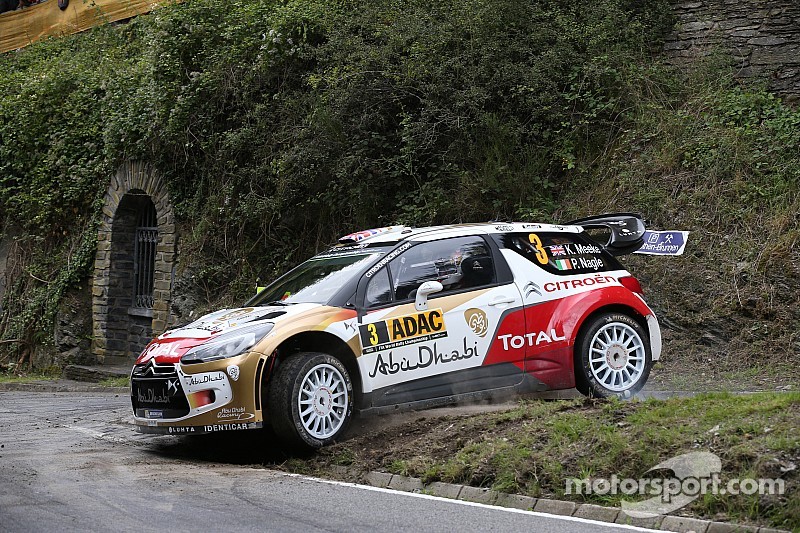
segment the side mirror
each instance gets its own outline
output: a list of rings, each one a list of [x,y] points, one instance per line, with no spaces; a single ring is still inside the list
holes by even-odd
[[[437,293],[443,290],[443,285],[437,281],[429,281],[422,284],[416,291],[415,305],[416,311],[424,311],[428,309],[428,296],[431,294]]]

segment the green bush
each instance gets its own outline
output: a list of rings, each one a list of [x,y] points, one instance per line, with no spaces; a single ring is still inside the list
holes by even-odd
[[[651,63],[670,21],[668,0],[539,1],[481,0],[411,1],[250,1],[195,0],[162,8],[121,26],[105,26],[74,36],[49,40],[0,57],[0,208],[9,228],[27,237],[18,243],[25,250],[22,274],[8,292],[0,322],[3,338],[30,338],[35,331],[52,332],[52,317],[63,293],[89,275],[95,225],[110,174],[126,159],[140,159],[152,162],[165,178],[184,234],[182,253],[213,300],[227,290],[229,299],[245,296],[256,277],[263,279],[323,247],[345,231],[394,223],[431,224],[470,220],[548,218],[555,208],[564,178],[618,137],[642,66]],[[687,148],[687,162],[707,156]]]

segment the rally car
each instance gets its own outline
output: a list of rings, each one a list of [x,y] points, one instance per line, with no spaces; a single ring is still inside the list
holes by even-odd
[[[140,354],[131,373],[131,397],[137,430],[150,433],[191,434],[259,428],[268,423],[278,437],[294,447],[318,448],[342,436],[354,411],[369,412],[428,407],[530,391],[576,388],[585,395],[629,397],[642,388],[662,348],[658,320],[643,299],[640,284],[615,258],[641,247],[645,231],[641,217],[629,213],[592,217],[564,225],[520,223],[487,223],[418,228],[397,226],[359,232],[343,237],[336,246],[304,262],[265,288],[241,308],[220,310],[158,336]],[[608,236],[600,241],[588,231],[603,230]]]

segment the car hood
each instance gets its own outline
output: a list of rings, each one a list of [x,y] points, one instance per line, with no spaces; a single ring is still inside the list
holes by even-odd
[[[299,303],[286,305],[224,309],[205,315],[191,323],[174,328],[160,335],[150,342],[138,358],[135,364],[141,364],[153,360],[159,364],[167,364],[179,362],[181,357],[190,349],[206,342],[222,334],[244,328],[258,322],[266,321],[278,323],[323,305],[312,303]]]

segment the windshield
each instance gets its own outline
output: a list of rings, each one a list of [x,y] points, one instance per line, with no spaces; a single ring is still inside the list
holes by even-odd
[[[368,254],[365,249],[363,253],[351,254],[332,257],[315,257],[303,263],[262,291],[247,304],[258,305],[302,303],[316,303],[325,304],[358,272],[378,256],[380,252],[374,251]]]

